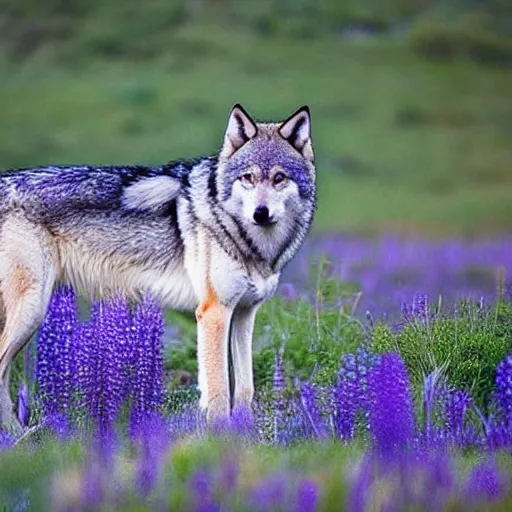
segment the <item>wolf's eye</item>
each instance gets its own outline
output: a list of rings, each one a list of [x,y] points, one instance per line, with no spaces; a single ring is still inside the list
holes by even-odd
[[[286,178],[285,174],[281,172],[277,172],[274,177],[273,181],[275,185],[279,184],[285,181],[286,179]]]
[[[253,185],[254,183],[254,177],[252,173],[246,173],[241,176],[241,180],[243,184],[248,185]]]

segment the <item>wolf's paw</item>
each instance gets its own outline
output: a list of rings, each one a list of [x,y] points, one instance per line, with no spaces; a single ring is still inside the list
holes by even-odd
[[[223,422],[225,419],[229,419],[230,408],[229,403],[229,397],[221,395],[213,398],[209,400],[206,410],[207,424],[210,426],[214,425],[219,422]]]
[[[17,438],[22,435],[24,431],[24,427],[21,425],[13,411],[12,408],[3,408],[0,404],[0,429],[5,431]]]
[[[254,394],[254,389],[251,387],[246,387],[239,390],[235,390],[234,401],[234,409],[250,409],[252,402]]]

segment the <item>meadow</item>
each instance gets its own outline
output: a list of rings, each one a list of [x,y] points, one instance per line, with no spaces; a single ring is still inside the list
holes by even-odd
[[[99,304],[84,304],[69,287],[57,290],[42,328],[15,364],[12,389],[24,435],[0,430],[0,511],[77,510],[297,511],[508,510],[512,507],[512,238],[512,145],[511,9],[506,1],[395,0],[373,1],[297,0],[242,2],[187,0],[110,1],[0,0],[0,169],[51,164],[153,164],[213,153],[219,148],[231,104],[239,102],[256,118],[281,120],[302,104],[310,105],[318,178],[318,211],[309,241],[285,271],[276,298],[263,306],[256,323],[254,365],[257,394],[252,411],[242,410],[208,428],[198,406],[195,324],[191,315],[164,311],[148,296],[139,306],[119,298]]]
[[[165,358],[164,318],[159,306],[148,297],[135,308],[121,297],[93,306],[89,315],[81,315],[72,288],[57,289],[35,345],[25,353],[24,372],[17,371],[18,417],[27,430],[20,438],[3,431],[0,440],[0,499],[5,510],[319,510],[506,510],[511,504],[512,376],[512,301],[502,296],[491,307],[470,301],[460,302],[456,315],[438,311],[423,295],[404,305],[401,325],[391,326],[369,318],[363,322],[342,312],[329,301],[330,284],[322,283],[316,304],[299,300],[273,300],[262,314],[255,368],[258,390],[253,410],[235,410],[232,415],[209,427],[198,407],[198,393],[194,384],[168,384],[170,360]]]

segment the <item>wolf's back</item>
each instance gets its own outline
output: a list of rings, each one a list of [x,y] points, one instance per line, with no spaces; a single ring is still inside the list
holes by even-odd
[[[180,308],[188,307],[192,301],[190,294],[182,294],[180,286],[171,288],[169,283],[183,282],[183,245],[177,219],[177,196],[188,171],[177,163],[159,167],[48,167],[0,173],[0,284],[1,280],[2,253],[12,254],[15,259],[24,240],[32,244],[24,253],[41,255],[40,259],[47,261],[53,273],[89,297],[100,296],[113,291],[120,291],[130,296],[150,287],[158,298]],[[162,275],[174,277],[176,281],[162,279]]]
[[[178,191],[183,174],[174,166],[169,165],[161,167],[130,166],[96,167],[89,166],[47,167],[9,171],[0,173],[0,214],[21,208],[27,217],[39,220],[50,220],[78,212],[118,210],[123,207],[124,197],[132,187],[131,197],[140,190],[144,199],[144,189],[150,189],[148,185],[156,179],[160,180],[160,184],[167,182],[171,184],[175,196]],[[161,199],[172,200],[172,195]]]

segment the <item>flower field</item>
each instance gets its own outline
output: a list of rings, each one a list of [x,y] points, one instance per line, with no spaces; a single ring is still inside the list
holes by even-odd
[[[194,511],[235,510],[274,511],[473,510],[508,510],[512,503],[512,306],[503,269],[502,276],[495,293],[473,284],[471,299],[457,300],[455,286],[448,302],[430,298],[445,291],[426,279],[428,294],[410,294],[408,301],[394,305],[395,295],[388,298],[393,321],[361,302],[365,315],[340,305],[340,295],[347,289],[323,275],[310,295],[297,292],[302,283],[282,288],[283,298],[271,301],[261,312],[256,333],[255,368],[257,395],[252,411],[240,410],[209,428],[198,406],[196,386],[169,384],[169,372],[178,370],[169,357],[162,310],[149,296],[136,306],[119,297],[84,308],[70,287],[61,287],[53,296],[49,312],[34,344],[16,361],[14,393],[18,396],[18,416],[26,431],[21,435],[6,431],[0,433],[0,510],[186,510]],[[484,246],[484,256],[467,256],[470,266],[481,261],[506,269],[505,246]],[[335,276],[342,267],[333,264],[328,271]],[[288,269],[292,278],[298,267]],[[424,262],[430,257],[422,250]]]
[[[12,367],[12,393],[22,429],[0,429],[0,512],[49,511],[350,511],[355,512],[512,510],[512,143],[512,1],[395,0],[385,1],[292,0],[245,2],[219,0],[69,1],[0,0],[0,109],[0,169],[72,163],[150,165],[217,152],[230,106],[239,101],[260,119],[278,120],[304,103],[311,108],[317,168],[318,208],[311,236],[283,274],[276,298],[263,305],[258,314],[254,339],[255,404],[252,411],[234,411],[232,417],[208,428],[198,406],[195,321],[192,316],[162,310],[150,297],[135,305],[119,297],[93,305],[81,302],[69,287],[56,291],[43,326]]]
[[[388,236],[364,239],[354,236],[324,235],[311,240],[287,268],[284,281],[288,278],[293,283],[282,286],[283,297],[294,297],[311,289],[306,279],[312,262],[317,262],[322,258],[330,262],[330,275],[349,285],[339,300],[351,309],[354,305],[355,313],[364,315],[369,310],[373,316],[396,317],[401,313],[400,307],[418,292],[428,295],[432,302],[443,301],[445,308],[453,306],[458,299],[469,298],[476,300],[493,301],[497,288],[501,287],[503,292],[512,295],[512,238],[508,237],[487,240],[467,241],[452,239],[436,241]]]

